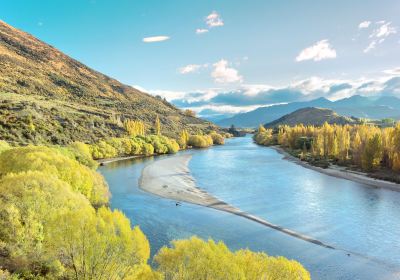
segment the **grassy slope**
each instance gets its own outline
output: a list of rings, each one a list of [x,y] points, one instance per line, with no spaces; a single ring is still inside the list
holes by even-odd
[[[93,70],[28,34],[18,30],[0,21],[0,138],[17,144],[36,143],[50,143],[63,144],[75,140],[90,142],[109,136],[119,136],[125,132],[119,121],[126,118],[143,120],[149,130],[153,125],[155,117],[159,115],[165,135],[174,136],[184,127],[193,132],[213,128],[209,123],[199,119],[185,115],[179,110],[164,100],[156,98],[124,84]]]

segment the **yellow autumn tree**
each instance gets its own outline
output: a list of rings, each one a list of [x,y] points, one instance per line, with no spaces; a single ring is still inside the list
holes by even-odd
[[[161,135],[161,125],[160,120],[157,114],[155,121],[155,134],[157,135]]]
[[[248,250],[242,250],[235,252],[230,251],[222,242],[216,243],[212,240],[204,241],[196,237],[193,237],[188,240],[178,240],[172,242],[172,247],[163,247],[154,258],[157,265],[157,270],[164,275],[166,280],[175,279],[184,280],[203,279],[224,280],[228,279],[237,280],[270,279],[270,280],[291,279],[305,280],[310,279],[310,274],[297,262],[281,258],[270,257],[263,253],[255,253]]]

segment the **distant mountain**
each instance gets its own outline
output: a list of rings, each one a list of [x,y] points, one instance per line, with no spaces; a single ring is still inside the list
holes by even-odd
[[[310,125],[314,125],[319,126],[327,122],[331,124],[353,124],[357,122],[355,119],[338,115],[337,113],[330,109],[317,108],[311,107],[299,109],[276,120],[269,123],[265,124],[265,127],[271,128],[276,127],[280,125],[286,125],[293,126],[299,124]]]
[[[161,98],[157,98],[121,83],[86,66],[30,35],[0,21],[0,138],[17,144],[38,143],[45,143],[62,144],[75,140],[90,142],[107,137],[120,136],[125,132],[120,123],[125,119],[143,120],[148,129],[152,127],[157,114],[162,122],[163,133],[171,136],[176,135],[184,128],[194,131],[202,130],[210,126],[208,122],[186,115],[180,110]]]
[[[331,109],[342,116],[361,118],[379,119],[388,118],[400,119],[400,99],[393,96],[383,96],[379,98],[372,98],[356,95],[349,98],[338,100],[334,102],[328,100],[324,98],[320,98],[305,102],[295,102],[282,105],[278,105],[266,107],[261,107],[255,110],[245,113],[238,114],[232,117],[216,122],[219,126],[227,127],[233,124],[238,127],[257,127],[259,124],[263,124],[271,122],[285,115],[302,108],[313,107]]]

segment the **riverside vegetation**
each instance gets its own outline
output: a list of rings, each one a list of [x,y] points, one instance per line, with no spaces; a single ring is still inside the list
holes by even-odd
[[[387,127],[383,128],[373,125],[331,125],[326,123],[319,127],[315,126],[305,126],[301,124],[292,127],[286,126],[281,126],[274,130],[265,128],[261,125],[254,137],[255,142],[261,145],[275,145],[277,144],[286,149],[292,154],[314,165],[326,168],[332,163],[350,167],[354,169],[358,169],[369,173],[376,178],[383,179],[400,183],[400,122],[392,127]]]
[[[163,279],[167,280],[214,279],[310,279],[310,275],[298,262],[280,257],[270,257],[263,253],[256,253],[248,250],[230,251],[222,242],[216,243],[212,240],[204,241],[196,237],[186,240],[174,241],[170,247],[164,247],[154,256],[152,268],[150,264],[150,246],[148,240],[138,226],[132,227],[128,218],[118,210],[111,210],[108,206],[110,194],[105,180],[96,170],[98,163],[92,159],[137,154],[146,155],[155,153],[176,153],[180,148],[195,147],[203,147],[223,143],[223,136],[215,132],[204,135],[191,135],[184,130],[177,141],[161,135],[160,130],[161,125],[157,119],[155,123],[157,135],[144,135],[144,124],[139,121],[127,121],[125,126],[129,136],[122,138],[112,138],[90,145],[80,142],[74,142],[66,146],[36,146],[12,147],[4,141],[0,142],[0,279]]]

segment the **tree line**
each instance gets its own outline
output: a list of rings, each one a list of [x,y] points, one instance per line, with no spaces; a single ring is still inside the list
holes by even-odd
[[[254,137],[255,142],[262,145],[278,144],[292,150],[301,150],[300,157],[310,156],[314,158],[332,159],[341,164],[352,164],[366,171],[373,171],[381,168],[396,172],[400,172],[400,123],[392,127],[381,128],[373,125],[339,125],[326,123],[320,127],[314,126],[305,126],[301,124],[292,127],[286,126],[281,126],[275,130],[265,128],[261,125]]]

